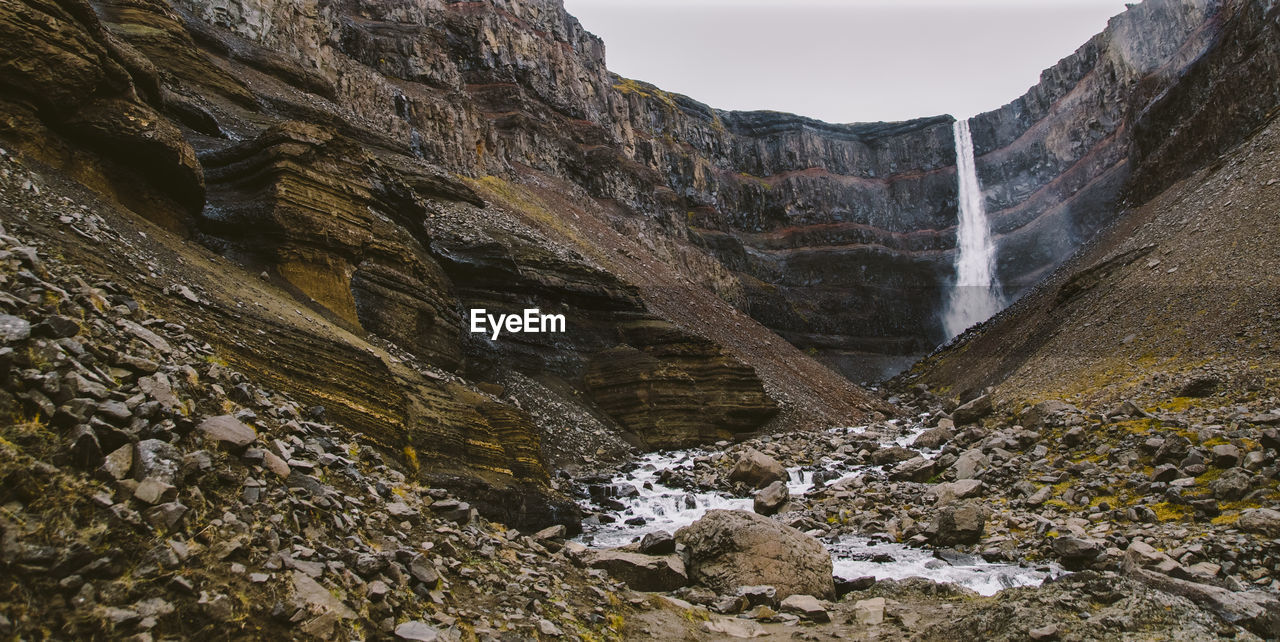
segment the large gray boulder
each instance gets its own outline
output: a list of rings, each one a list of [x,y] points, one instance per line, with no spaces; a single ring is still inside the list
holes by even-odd
[[[741,482],[753,488],[763,488],[777,481],[787,482],[788,477],[786,469],[775,459],[753,448],[746,448],[739,454],[738,459],[729,476],[729,482]]]
[[[743,586],[768,585],[775,587],[779,600],[794,595],[810,595],[834,600],[835,594],[831,557],[824,547],[814,538],[768,518],[745,511],[711,510],[702,519],[677,531],[676,540],[685,547],[685,560],[690,579],[722,594],[733,594]]]

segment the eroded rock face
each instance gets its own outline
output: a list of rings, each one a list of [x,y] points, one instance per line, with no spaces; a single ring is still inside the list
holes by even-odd
[[[619,330],[623,344],[597,354],[589,363],[585,379],[588,392],[601,408],[652,448],[680,448],[730,437],[735,434],[754,430],[777,412],[777,406],[766,394],[751,369],[711,342],[684,332],[664,320],[625,322]]]
[[[792,595],[808,595],[829,599],[834,599],[835,591],[830,555],[816,539],[766,517],[743,511],[711,510],[702,519],[676,532],[676,541],[686,547],[686,566],[690,579],[722,594],[732,594],[743,586],[769,585],[775,587],[777,599],[783,599]]]
[[[92,182],[128,179],[142,182],[180,204],[180,211],[169,215],[182,220],[203,202],[203,176],[194,151],[177,127],[159,113],[166,102],[155,65],[105,29],[90,3],[80,0],[22,0],[7,4],[0,16],[0,67],[1,109],[6,117],[0,125],[0,134],[23,150]],[[105,163],[94,169],[79,167],[76,158],[82,148],[99,155]],[[132,201],[140,194],[126,185],[114,187],[122,197]],[[175,224],[150,207],[141,211],[158,216],[163,224]]]

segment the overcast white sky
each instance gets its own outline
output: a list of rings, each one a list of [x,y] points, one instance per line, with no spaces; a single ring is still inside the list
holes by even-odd
[[[1017,97],[1038,81],[1040,71],[1055,64],[1104,28],[1109,17],[1125,10],[1125,0],[564,0],[569,12],[605,41],[609,69],[624,76],[646,81],[724,109],[770,109],[797,113],[832,122],[895,120],[947,113],[964,117],[996,108]]]

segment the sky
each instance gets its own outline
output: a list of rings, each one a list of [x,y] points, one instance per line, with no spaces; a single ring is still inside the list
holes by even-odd
[[[836,123],[902,120],[941,114],[967,117],[1003,106],[1038,82],[1040,72],[1071,53],[1106,26],[1108,18],[1125,10],[1125,0],[565,0],[566,9],[606,43],[608,69],[625,77],[645,81],[723,109],[788,111]]]

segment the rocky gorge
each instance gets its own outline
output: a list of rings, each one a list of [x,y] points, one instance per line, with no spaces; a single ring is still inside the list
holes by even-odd
[[[554,1],[16,0],[0,7],[0,559],[0,634],[17,638],[721,639],[726,637],[940,639],[1274,638],[1280,633],[1277,528],[1275,304],[1275,106],[1280,103],[1280,21],[1267,1],[1150,0],[1131,6],[1018,100],[969,121],[1004,288],[1019,301],[873,391],[853,383],[898,372],[941,342],[940,307],[954,279],[957,194],[952,117],[841,126],[776,112],[727,112],[607,71],[603,44]],[[565,313],[569,332],[490,337],[468,331],[467,311]]]

